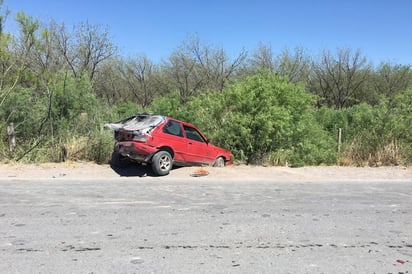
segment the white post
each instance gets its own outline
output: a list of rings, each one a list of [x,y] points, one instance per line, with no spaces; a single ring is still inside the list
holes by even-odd
[[[338,153],[340,153],[341,149],[341,142],[342,132],[342,128],[339,128],[338,131]]]
[[[16,146],[16,141],[15,137],[14,124],[11,122],[7,127],[7,137],[8,135],[9,148],[10,152],[12,152]]]

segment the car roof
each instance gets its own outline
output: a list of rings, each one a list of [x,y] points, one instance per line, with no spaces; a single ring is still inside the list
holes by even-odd
[[[172,117],[154,113],[139,113],[118,122],[119,123],[127,121],[135,117],[139,117],[140,119],[144,118],[149,119],[152,117],[161,117],[165,120],[163,121],[173,120],[181,123],[188,126],[193,127],[199,130],[199,128],[193,124],[190,123],[182,120],[177,119]],[[162,124],[161,122],[160,124]]]
[[[200,131],[200,129],[195,125],[188,122],[183,121],[172,117],[166,116],[165,115],[166,120],[174,120],[183,124],[184,125],[189,126],[195,128]]]

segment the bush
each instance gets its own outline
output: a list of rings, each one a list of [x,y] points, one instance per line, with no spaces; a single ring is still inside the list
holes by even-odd
[[[356,105],[350,108],[337,110],[325,108],[321,108],[316,114],[317,119],[323,127],[333,136],[337,136],[338,128],[342,128],[342,148],[340,158],[341,163],[347,165],[365,166],[396,165],[411,162],[410,154],[412,142],[410,138],[412,133],[410,125],[411,123],[411,106],[412,102],[408,95],[408,91],[396,97],[397,99],[391,103],[383,102],[378,105],[374,106],[363,104]]]
[[[13,153],[8,153],[8,147],[7,140],[2,140],[0,148],[1,157],[28,162],[56,162],[64,160],[63,151],[68,149],[73,144],[73,140],[77,141],[78,148],[72,149],[77,151],[72,158],[82,160],[93,160],[101,163],[108,153],[101,145],[108,142],[105,133],[101,132],[104,123],[113,121],[117,115],[106,105],[97,99],[92,90],[90,82],[84,77],[76,78],[64,73],[56,73],[55,78],[43,90],[35,86],[28,88],[17,87],[5,100],[0,111],[0,117],[6,121],[0,128],[5,127],[7,123],[14,122],[17,142],[17,147]],[[83,143],[79,140],[88,140]],[[110,150],[113,145],[109,145]]]
[[[281,164],[288,162],[293,165],[314,164],[324,163],[329,164],[336,162],[336,146],[323,129],[319,126],[314,118],[313,97],[305,91],[303,87],[289,83],[285,78],[279,77],[266,70],[244,80],[234,84],[222,92],[210,92],[191,99],[176,114],[177,118],[183,119],[197,125],[216,144],[231,150],[238,161],[254,164],[266,163]]]
[[[154,99],[150,108],[150,111],[153,113],[159,114],[167,116],[176,118],[177,119],[181,118],[180,110],[181,108],[180,100],[180,96],[178,92],[174,91],[162,97],[158,97]]]
[[[347,109],[314,108],[314,97],[306,92],[304,88],[270,72],[262,70],[257,74],[236,82],[221,92],[207,91],[189,99],[183,106],[178,92],[172,92],[163,97],[156,98],[148,111],[174,117],[197,125],[213,143],[231,150],[235,160],[252,164],[264,164],[297,166],[341,163],[347,165],[374,165],[407,164],[412,162],[412,89],[402,92],[389,102],[383,102],[375,106],[360,104]],[[117,121],[142,111],[137,104],[130,102],[120,103],[115,106],[108,106],[95,97],[90,82],[84,77],[76,78],[66,73],[57,73],[44,91],[37,86],[22,87],[18,86],[5,98],[0,109],[0,131],[5,132],[8,122],[14,122],[18,147],[10,154],[6,134],[0,140],[0,160],[21,160],[27,162],[56,162],[66,160],[82,160],[103,163],[109,161],[114,141],[112,132],[101,129],[105,123]],[[337,153],[337,135],[339,127],[343,129],[341,155]]]
[[[138,113],[144,112],[142,110],[141,112],[141,107],[137,103],[131,102],[120,102],[113,108],[111,109],[113,110],[112,113],[116,116],[114,120],[110,121],[112,122],[116,121],[121,120],[127,117],[130,117]]]
[[[412,164],[412,97],[412,89],[408,89],[395,97],[393,104],[389,107],[391,115],[390,114],[389,124],[393,133],[393,139],[397,140],[399,148],[399,156],[404,164]]]

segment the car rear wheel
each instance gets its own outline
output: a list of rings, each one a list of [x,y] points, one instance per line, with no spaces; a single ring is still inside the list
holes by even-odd
[[[170,169],[171,171],[173,161],[172,157],[169,152],[165,151],[159,151],[153,156],[152,161],[152,168],[155,174],[162,176],[169,174]]]
[[[213,167],[224,167],[225,165],[225,161],[223,157],[218,157],[213,165]]]

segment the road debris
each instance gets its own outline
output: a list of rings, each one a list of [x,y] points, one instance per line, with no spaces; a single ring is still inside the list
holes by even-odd
[[[207,176],[209,173],[208,171],[202,168],[200,168],[196,169],[191,175],[190,173],[190,176],[195,177]]]

